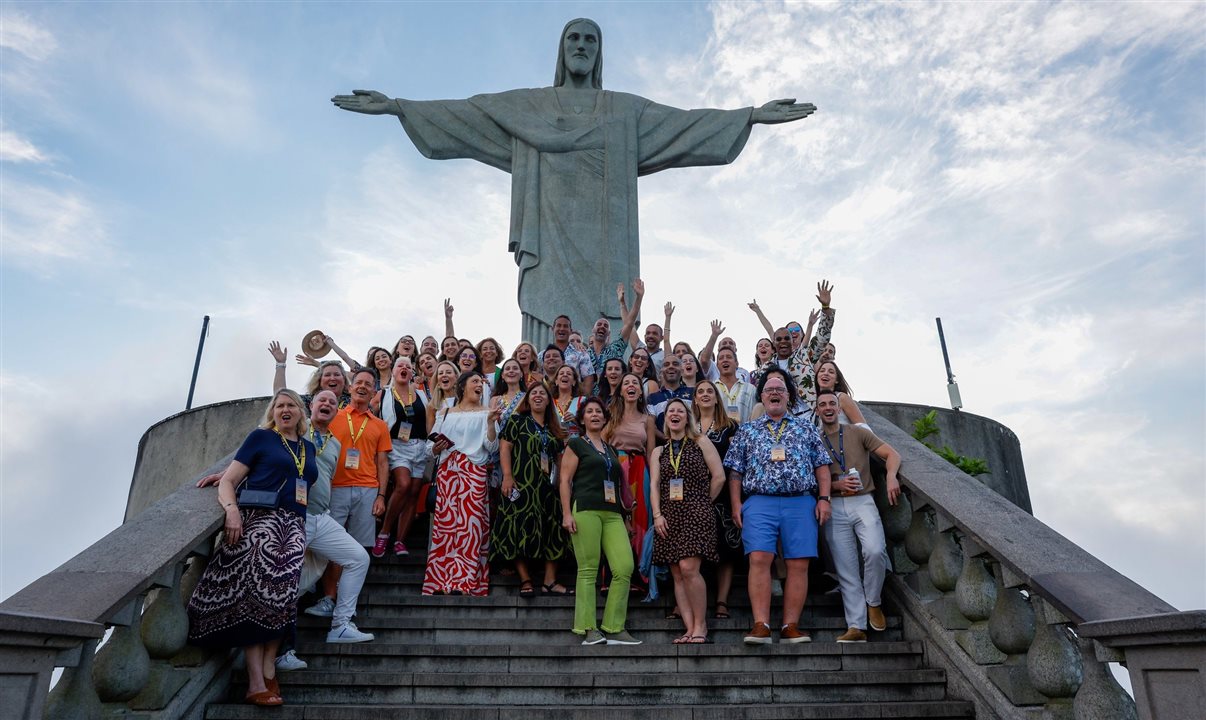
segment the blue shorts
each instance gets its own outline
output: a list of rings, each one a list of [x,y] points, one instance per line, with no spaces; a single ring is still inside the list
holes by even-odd
[[[815,514],[816,500],[811,494],[805,494],[800,496],[788,497],[761,495],[750,496],[742,505],[742,539],[746,553],[759,552],[778,553],[778,543],[782,542],[782,555],[786,559],[814,558],[818,556],[818,524]]]

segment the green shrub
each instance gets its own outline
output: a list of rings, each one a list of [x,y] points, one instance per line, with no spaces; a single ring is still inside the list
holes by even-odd
[[[975,476],[989,473],[990,470],[985,459],[968,457],[957,453],[947,445],[939,447],[928,441],[928,438],[938,435],[940,431],[936,422],[937,410],[932,410],[913,422],[913,437],[925,445],[937,454],[968,475]]]

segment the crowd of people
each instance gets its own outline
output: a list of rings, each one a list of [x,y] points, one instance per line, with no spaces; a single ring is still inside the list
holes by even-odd
[[[322,331],[307,335],[297,362],[315,367],[302,395],[286,389],[287,351],[274,341],[268,347],[276,363],[274,394],[261,426],[249,435],[226,472],[203,479],[200,486],[217,484],[226,533],[189,605],[193,643],[246,648],[250,702],[268,706],[283,703],[275,673],[306,666],[291,648],[299,590],[317,582],[321,599],[305,613],[331,619],[328,643],[371,641],[352,620],[371,557],[409,554],[406,539],[418,512],[431,513],[423,595],[487,596],[492,569],[517,575],[519,596],[575,596],[574,631],[585,645],[640,644],[625,628],[631,593],[654,598],[668,574],[683,633],[674,644],[710,643],[709,618],[727,618],[735,565],[747,561],[752,623],[745,644],[773,643],[770,609],[775,588],[784,594],[779,642],[798,643],[812,639],[798,624],[807,594],[809,564],[820,556],[839,585],[848,629],[837,642],[866,642],[868,629],[885,630],[880,594],[889,562],[869,464],[872,455],[884,461],[889,503],[899,498],[899,455],[871,432],[834,357],[832,287],[822,280],[807,323],[771,324],[756,301],[749,304],[765,331],[743,369],[736,344],[717,320],[700,350],[670,337],[674,306],[666,302],[663,323],[635,329],[646,287],[638,278],[630,305],[623,286],[616,288],[621,330],[613,339],[609,319],[600,317],[584,337],[564,315],[552,323],[552,340],[543,350],[523,341],[508,356],[494,337],[472,342],[455,335],[452,305],[446,299],[444,340],[403,335],[391,348],[372,346],[359,363]],[[558,571],[572,560],[577,572],[572,586],[558,582]],[[602,619],[595,610],[599,590],[607,592]],[[712,612],[706,577],[714,579]],[[331,351],[341,360],[320,360]]]

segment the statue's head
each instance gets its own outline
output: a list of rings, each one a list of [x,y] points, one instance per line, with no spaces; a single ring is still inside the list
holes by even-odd
[[[558,87],[566,84],[568,75],[581,76],[590,75],[590,87],[602,89],[602,36],[601,29],[595,21],[584,18],[578,18],[568,22],[564,28],[560,37],[557,66],[553,86]]]

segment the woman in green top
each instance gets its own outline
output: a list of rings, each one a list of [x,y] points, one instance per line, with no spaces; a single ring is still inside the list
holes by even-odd
[[[565,435],[552,408],[548,390],[539,383],[525,395],[503,428],[499,437],[500,464],[502,473],[501,496],[491,534],[491,559],[513,561],[521,582],[519,595],[526,598],[535,596],[535,591],[527,560],[544,560],[542,594],[569,595],[573,592],[556,582],[557,561],[566,554],[568,539],[557,515],[557,494],[551,482],[554,461],[562,451]]]
[[[620,507],[620,484],[625,481],[619,458],[612,447],[605,443],[602,434],[609,413],[599,397],[587,397],[581,403],[576,417],[583,436],[570,439],[561,460],[560,485],[562,525],[570,534],[578,568],[573,633],[585,636],[582,644],[634,645],[641,643],[624,630],[633,561],[627,529]],[[612,576],[601,625],[596,627],[596,581],[601,550],[606,557]]]

